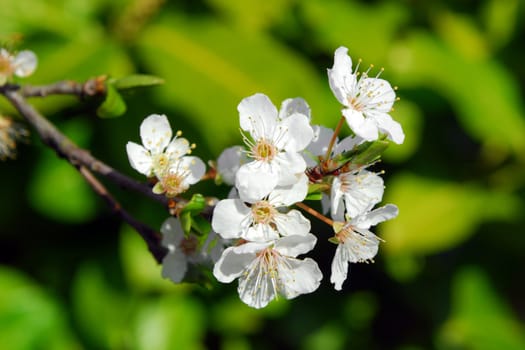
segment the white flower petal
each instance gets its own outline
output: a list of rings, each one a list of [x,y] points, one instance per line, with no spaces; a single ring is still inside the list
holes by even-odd
[[[349,254],[349,250],[342,244],[338,244],[331,266],[331,273],[330,282],[334,284],[334,288],[341,291],[343,282],[346,280],[349,268],[348,263],[350,259]]]
[[[269,224],[264,224],[260,223],[252,226],[243,232],[242,238],[246,239],[246,240],[254,242],[266,242],[275,240],[279,238],[279,233],[272,228]]]
[[[388,220],[394,218],[398,215],[399,211],[396,205],[388,204],[384,206],[364,214],[357,217],[350,222],[357,227],[363,229],[367,229],[377,224]]]
[[[249,132],[255,140],[262,138],[271,139],[277,122],[278,114],[277,109],[266,95],[259,93],[257,93],[242,100],[238,106],[238,109],[240,117],[240,128]]]
[[[302,213],[294,209],[285,214],[277,214],[275,218],[275,224],[277,227],[277,229],[282,236],[299,235],[304,236],[308,234],[311,228],[311,224],[309,220],[302,215]]]
[[[313,130],[307,117],[301,114],[294,114],[281,121],[276,130],[282,130],[281,132],[277,132],[274,136],[274,142],[277,148],[286,150],[288,152],[299,152],[306,148],[312,140],[314,136]]]
[[[376,124],[373,119],[367,118],[364,117],[363,113],[350,108],[346,108],[342,112],[349,126],[356,135],[368,141],[375,141],[378,137],[378,128]]]
[[[133,142],[128,142],[126,145],[126,149],[129,161],[131,166],[140,173],[147,176],[152,176],[152,159],[148,151],[144,147]]]
[[[237,171],[241,165],[247,162],[247,159],[242,146],[234,146],[226,149],[221,153],[217,160],[217,170],[223,182],[229,185],[234,185],[235,181],[235,176]]]
[[[341,181],[345,184],[343,193],[346,211],[348,215],[352,218],[370,210],[373,206],[382,200],[384,189],[384,183],[382,178],[375,173],[363,170],[356,174],[347,173],[339,175],[337,180]]]
[[[304,156],[306,162],[308,167],[313,167],[319,163],[319,156],[325,156],[327,151],[329,143],[334,133],[333,129],[327,128],[323,126],[316,125],[312,126],[313,133],[313,137],[310,143],[303,152]]]
[[[14,59],[13,63],[14,69],[14,74],[20,77],[25,77],[31,75],[35,71],[37,64],[38,60],[36,55],[31,51],[27,50],[23,50],[18,53]]]
[[[304,115],[309,119],[311,118],[311,111],[309,106],[303,98],[298,97],[296,98],[291,98],[287,99],[282,102],[281,107],[279,111],[279,119],[283,120],[284,119],[296,113]]]
[[[284,152],[280,152],[276,157],[273,165],[278,173],[277,181],[280,186],[286,186],[295,184],[298,180],[297,175],[303,173],[306,169],[306,163],[304,159],[300,153]]]
[[[160,154],[169,145],[172,135],[172,130],[166,116],[164,115],[152,114],[144,119],[140,126],[140,134],[143,144],[146,149],[150,150],[153,155]]]
[[[189,153],[190,149],[190,145],[188,140],[184,138],[174,138],[168,145],[165,151],[166,154],[170,160],[170,161],[174,161],[184,156]]]
[[[273,167],[266,163],[258,161],[254,161],[241,166],[237,172],[235,184],[239,192],[239,195],[242,200],[252,203],[257,201],[268,195],[276,186],[279,179],[277,171],[281,169],[277,166]]]
[[[223,283],[229,283],[238,277],[242,275],[245,269],[253,262],[257,255],[254,253],[243,252],[239,253],[235,251],[235,247],[230,247],[225,249],[218,261],[214,264],[213,274],[217,280]]]
[[[247,269],[245,273],[239,277],[238,293],[241,300],[248,305],[257,309],[267,306],[269,302],[275,298],[277,294],[278,282],[276,273],[268,270],[267,264],[261,257],[257,257]]]
[[[314,292],[319,286],[322,278],[322,274],[316,262],[309,258],[302,260],[288,258],[286,262],[278,266],[278,272],[280,283],[279,294],[283,295],[286,299],[291,299],[299,295]]]
[[[405,136],[401,126],[398,122],[392,119],[391,116],[385,113],[375,112],[369,112],[370,118],[374,119],[380,131],[388,135],[388,138],[397,144],[403,144]]]
[[[175,169],[182,169],[183,171],[188,173],[184,180],[186,184],[191,185],[199,182],[204,175],[206,171],[206,166],[204,162],[200,158],[193,156],[185,156],[179,160],[180,164]]]
[[[162,225],[160,230],[162,234],[162,245],[166,247],[173,246],[173,247],[179,244],[184,237],[184,232],[181,225],[180,220],[174,217],[170,217],[164,221]]]
[[[363,138],[362,138],[358,136],[348,136],[342,140],[334,146],[333,154],[336,155],[352,150],[359,145],[364,142]]]
[[[395,92],[387,80],[376,78],[365,78],[360,80],[359,84],[360,90],[360,96],[366,109],[370,110],[371,109],[380,112],[386,113],[390,112],[395,101],[396,97]]]
[[[330,199],[331,199],[331,207],[330,205],[331,212],[331,216],[334,220],[339,221],[344,221],[344,214],[345,210],[343,200],[342,182],[339,177],[335,177],[332,183]]]
[[[164,257],[162,264],[162,277],[167,278],[176,283],[180,283],[184,277],[186,273],[187,269],[187,262],[186,257],[181,251],[177,250],[169,253]]]
[[[269,202],[276,207],[289,206],[304,200],[307,194],[308,190],[308,177],[303,173],[298,174],[300,175],[295,175],[295,182],[290,185],[286,186],[278,186],[269,194],[268,199]]]
[[[317,239],[313,234],[309,233],[305,235],[295,235],[287,236],[283,237],[275,242],[274,249],[283,255],[293,257],[295,257],[301,254],[305,254],[313,249],[317,241]]]
[[[328,69],[329,83],[331,89],[338,101],[343,105],[348,106],[348,101],[347,96],[353,94],[353,88],[356,84],[357,79],[355,75],[352,71],[352,59],[347,55],[348,49],[345,47],[340,47],[335,51],[334,58],[334,64],[332,69]]]
[[[220,234],[224,239],[236,238],[240,238],[242,232],[248,228],[251,221],[251,210],[239,199],[225,199],[218,202],[213,212],[212,225],[213,230]]]

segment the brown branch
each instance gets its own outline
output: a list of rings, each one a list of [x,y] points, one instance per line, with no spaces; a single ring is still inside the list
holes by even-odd
[[[80,97],[91,96],[103,96],[106,92],[106,84],[107,76],[100,76],[88,80],[84,83],[80,83],[73,81],[61,81],[53,84],[42,86],[23,86],[20,91],[21,95],[25,97],[44,97],[50,95],[75,95]]]
[[[149,185],[141,183],[119,172],[93,156],[86,150],[77,146],[34,108],[29,104],[18,90],[18,86],[0,86],[0,92],[5,96],[24,118],[37,132],[44,144],[55,150],[58,155],[65,159],[79,170],[89,184],[123,220],[132,226],[141,236],[145,241],[150,251],[159,263],[166,253],[166,249],[160,244],[160,238],[157,232],[137,220],[124,210],[99,181],[91,174],[94,172],[104,176],[122,188],[128,190],[132,190],[161,203],[169,210],[170,206],[168,199],[164,196],[153,193]],[[61,91],[65,93],[66,89],[62,88],[68,83],[57,83],[49,86],[53,88],[39,87],[41,92]],[[71,94],[78,90],[72,87]],[[33,93],[38,90],[26,90]]]
[[[165,196],[154,194],[148,185],[137,181],[119,172],[103,162],[91,155],[88,151],[77,146],[68,138],[63,134],[50,122],[28,103],[20,93],[12,89],[7,89],[2,92],[29,124],[35,128],[44,143],[56,151],[59,156],[66,159],[72,164],[76,166],[84,166],[90,170],[106,177],[120,187],[127,190],[132,190],[159,202],[168,208],[168,201]]]
[[[86,167],[82,166],[77,168],[86,181],[92,188],[108,205],[112,210],[114,212],[120,216],[122,220],[126,222],[138,232],[147,244],[149,250],[159,264],[161,263],[168,250],[161,245],[161,235],[156,231],[152,229],[148,226],[137,220],[125,210],[123,208],[120,204],[107,190]]]

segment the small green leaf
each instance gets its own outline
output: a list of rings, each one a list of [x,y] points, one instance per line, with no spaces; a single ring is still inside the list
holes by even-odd
[[[107,84],[107,92],[106,97],[104,101],[97,110],[97,115],[102,118],[111,118],[118,117],[122,115],[126,112],[126,105],[120,94],[115,87],[111,84]]]
[[[390,142],[385,140],[377,140],[372,142],[366,142],[358,146],[352,150],[344,153],[338,160],[344,163],[349,161],[353,164],[360,165],[365,165],[373,162],[379,159],[381,155],[389,146]]]
[[[139,88],[144,87],[156,86],[164,83],[164,80],[162,78],[152,75],[138,74],[129,75],[118,79],[111,80],[111,84],[118,90],[123,90]]]
[[[200,234],[203,237],[207,237],[207,235],[211,230],[211,226],[210,222],[203,217],[198,215],[192,218],[192,227],[196,233]]]
[[[204,197],[200,194],[194,194],[191,199],[184,207],[181,212],[182,213],[190,213],[193,215],[199,214],[206,206],[206,202]]]
[[[312,192],[314,193],[310,193],[306,196],[305,200],[315,200],[317,201],[322,199],[322,193],[320,192]]]
[[[180,221],[181,221],[181,225],[185,234],[187,235],[190,233],[192,225],[192,219],[191,212],[182,212],[179,217]]]

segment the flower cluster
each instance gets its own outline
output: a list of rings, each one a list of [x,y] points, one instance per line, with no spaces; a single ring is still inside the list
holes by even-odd
[[[18,54],[14,55],[5,49],[0,47],[0,85],[4,85],[13,75],[20,77],[26,77],[32,74],[36,68],[37,64],[37,58],[35,54],[31,51],[27,50],[20,51]]]
[[[315,248],[318,237],[311,232],[311,223],[301,210],[331,226],[332,235],[325,238],[336,245],[332,264],[330,280],[339,291],[347,277],[349,263],[374,261],[381,239],[370,231],[371,227],[397,216],[399,210],[392,203],[376,208],[383,200],[384,182],[379,173],[370,169],[380,158],[381,153],[391,142],[399,144],[405,140],[402,128],[389,114],[396,99],[395,89],[384,79],[369,76],[370,68],[365,72],[358,72],[359,65],[354,69],[346,47],[340,47],[335,52],[333,68],[328,69],[329,85],[337,100],[342,104],[341,117],[335,130],[319,125],[311,125],[311,111],[306,101],[301,98],[287,99],[277,108],[266,95],[258,93],[243,99],[238,106],[240,127],[244,145],[231,147],[224,150],[210,172],[218,183],[223,182],[233,187],[228,197],[216,202],[208,232],[194,235],[191,216],[184,231],[178,218],[169,218],[162,227],[163,244],[169,251],[164,260],[163,275],[178,283],[183,280],[188,264],[201,264],[205,261],[214,261],[213,274],[218,281],[228,283],[238,279],[238,293],[243,302],[254,308],[261,308],[280,296],[288,299],[315,291],[320,285],[322,274],[316,262],[308,257],[299,257]],[[129,142],[127,148],[130,164],[140,173],[158,180],[153,190],[171,197],[181,194],[205,174],[205,165],[199,158],[188,156],[192,148],[178,133],[174,140],[166,116],[152,115],[143,120],[140,130],[143,146]],[[345,121],[352,134],[340,141],[339,134]],[[306,204],[305,200],[321,200],[320,212]],[[218,247],[211,258],[209,244],[211,238]],[[197,221],[198,211],[193,214]]]

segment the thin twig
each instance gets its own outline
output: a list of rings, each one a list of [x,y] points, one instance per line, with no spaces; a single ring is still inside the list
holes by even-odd
[[[104,200],[112,210],[120,216],[122,220],[126,222],[138,232],[147,244],[149,250],[159,264],[161,263],[168,250],[161,245],[161,237],[159,233],[143,223],[137,220],[125,210],[123,208],[120,204],[107,190],[89,170],[83,166],[77,167],[77,168],[86,181],[99,196],[104,199]]]
[[[75,95],[80,97],[102,95],[106,94],[106,84],[107,76],[100,76],[88,80],[84,83],[80,83],[75,81],[61,81],[56,83],[43,86],[34,86],[26,85],[21,88],[21,95],[25,97],[45,97],[49,95]]]
[[[137,181],[119,172],[103,162],[91,155],[88,151],[77,146],[51,123],[29,104],[21,94],[15,90],[7,89],[2,92],[29,124],[35,128],[44,143],[56,151],[59,156],[66,159],[72,164],[76,166],[84,166],[90,170],[106,177],[123,189],[135,191],[161,203],[167,208],[168,206],[168,201],[165,196],[160,195],[153,193],[148,185]]]
[[[158,262],[161,262],[166,253],[166,249],[160,244],[160,237],[158,233],[136,219],[123,209],[120,205],[99,181],[93,176],[92,171],[104,176],[124,189],[134,190],[161,203],[168,209],[168,200],[165,196],[154,194],[149,186],[134,180],[119,172],[91,155],[88,151],[77,146],[27,102],[16,86],[3,86],[0,91],[11,103],[31,126],[35,129],[43,142],[80,171],[88,183],[124,221],[131,225],[141,236],[145,241],[150,251]],[[41,91],[48,92],[61,90],[57,88],[60,84],[53,84],[54,88],[46,88],[40,87]]]

